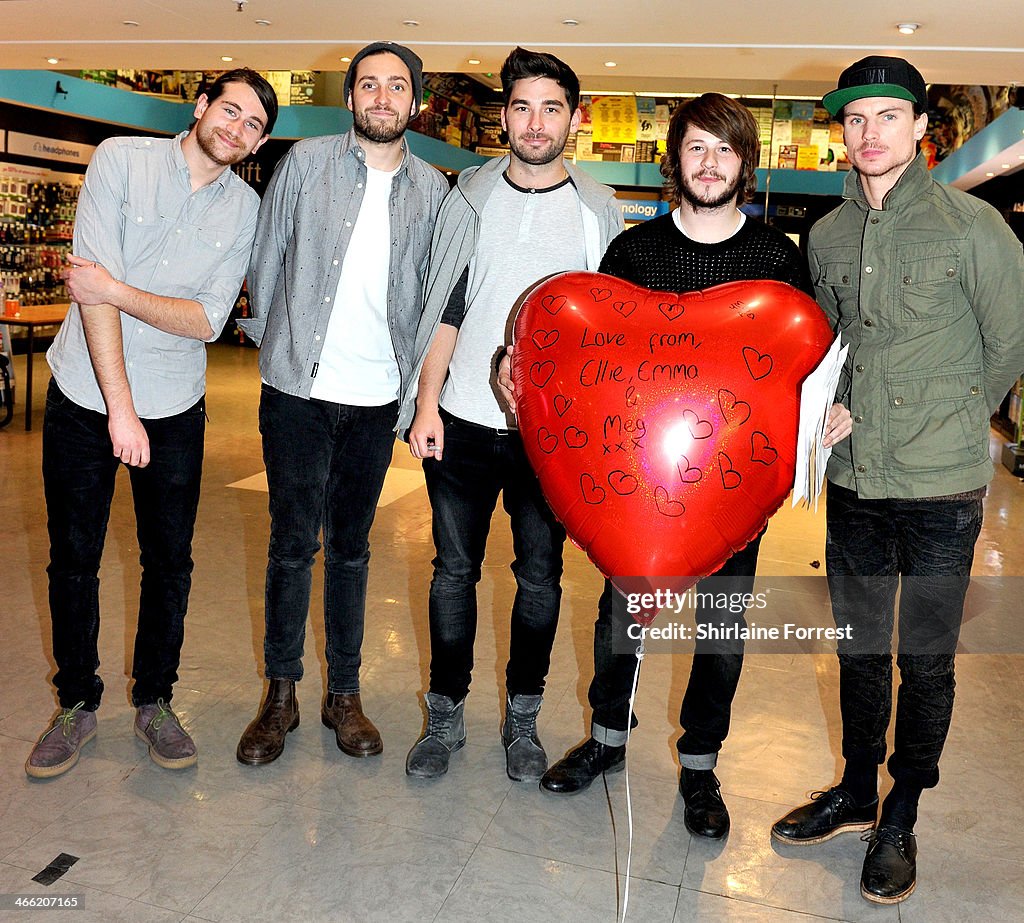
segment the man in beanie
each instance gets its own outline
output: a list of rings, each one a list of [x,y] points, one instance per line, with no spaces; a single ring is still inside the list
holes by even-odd
[[[381,735],[361,710],[359,679],[369,555],[368,536],[392,452],[399,396],[410,375],[427,254],[435,217],[448,185],[442,175],[410,152],[403,136],[421,103],[422,61],[412,50],[392,42],[376,42],[357,52],[346,75],[343,92],[354,123],[348,133],[307,139],[294,145],[278,165],[261,205],[248,281],[254,316],[241,325],[260,347],[262,387],[259,417],[268,482],[271,525],[265,601],[265,673],[270,685],[260,711],[238,742],[237,759],[252,766],[269,763],[282,754],[286,734],[300,723],[295,684],[300,678],[313,560],[324,534],[327,690],[320,716],[345,754],[360,757],[382,753]]]
[[[853,436],[835,447],[828,465],[826,563],[835,624],[852,629],[838,649],[845,768],[840,782],[774,823],[774,840],[795,845],[817,844],[846,831],[869,831],[860,889],[867,900],[884,904],[902,902],[915,888],[917,847],[914,831],[921,792],[939,782],[938,762],[950,723],[954,693],[954,657],[991,464],[988,452],[989,417],[1024,366],[1024,257],[1021,245],[997,211],[976,198],[932,180],[917,146],[927,127],[927,92],[922,75],[904,59],[872,56],[847,68],[823,104],[842,124],[852,170],[846,181],[843,203],[811,229],[809,261],[817,299],[850,348],[837,396],[853,413]],[[900,589],[898,664],[900,675],[893,754],[887,763],[894,785],[879,809],[877,766],[884,760],[892,703],[892,641],[896,590]]]

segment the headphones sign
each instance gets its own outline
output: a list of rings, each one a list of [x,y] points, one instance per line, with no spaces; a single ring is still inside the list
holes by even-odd
[[[92,145],[55,139],[12,131],[7,131],[7,154],[39,159],[88,164],[96,147]]]

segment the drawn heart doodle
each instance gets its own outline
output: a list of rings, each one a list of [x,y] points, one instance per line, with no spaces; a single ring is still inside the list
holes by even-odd
[[[726,423],[731,426],[740,426],[749,419],[751,411],[750,404],[744,401],[739,401],[733,393],[725,388],[718,391],[719,405]]]
[[[542,298],[542,305],[548,313],[555,315],[560,311],[566,302],[566,297],[559,295],[552,295]]]
[[[742,349],[744,361],[751,377],[755,380],[761,380],[771,373],[773,366],[773,360],[770,355],[760,353],[757,349],[747,346]]]
[[[573,403],[571,399],[560,394],[558,394],[553,398],[553,403],[556,414],[560,417],[566,413]]]
[[[678,590],[709,574],[757,535],[788,494],[793,482],[800,383],[824,355],[833,339],[828,321],[812,299],[783,283],[764,281],[739,282],[691,293],[654,292],[605,275],[575,272],[553,276],[527,294],[516,320],[512,365],[523,444],[553,511],[601,570],[623,589],[641,578],[660,588],[668,577]],[[628,316],[614,305],[636,304]]]
[[[537,433],[537,440],[541,451],[548,455],[554,452],[558,445],[558,437],[545,427],[540,427]]]
[[[694,439],[705,439],[710,437],[713,433],[713,426],[709,421],[699,419],[696,413],[691,410],[687,409],[682,412],[682,419],[691,435]]]
[[[536,362],[532,367],[530,373],[530,379],[532,384],[539,388],[543,388],[557,369],[556,363],[552,361]]]
[[[659,311],[671,322],[682,316],[685,309],[683,304],[679,303],[663,303],[658,304]]]
[[[727,490],[733,490],[740,486],[742,482],[742,476],[733,466],[730,458],[726,453],[720,452],[718,456],[718,460],[723,488]]]
[[[579,449],[585,447],[589,440],[588,434],[574,426],[567,426],[564,432],[563,436],[565,444],[568,448]]]
[[[614,470],[608,474],[608,482],[612,489],[618,494],[623,496],[627,496],[631,494],[637,489],[638,483],[635,477],[620,470]]]
[[[540,350],[545,349],[555,344],[559,337],[559,331],[555,330],[537,330],[532,335],[532,339],[535,346]]]
[[[701,468],[695,466],[691,466],[686,456],[681,456],[677,466],[680,479],[683,483],[696,483],[702,479],[703,475]],[[542,428],[542,433],[547,431]]]
[[[751,461],[767,465],[773,464],[778,457],[778,453],[770,444],[767,436],[763,433],[759,431],[755,431],[751,437]]]
[[[666,489],[659,485],[655,490],[655,501],[658,512],[665,516],[673,518],[681,516],[685,511],[684,505],[678,501],[670,498]]]

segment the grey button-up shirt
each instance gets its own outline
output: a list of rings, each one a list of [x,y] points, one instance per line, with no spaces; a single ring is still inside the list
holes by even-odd
[[[279,391],[309,399],[332,310],[344,311],[346,306],[333,304],[342,267],[362,201],[366,180],[365,154],[351,130],[346,134],[311,138],[296,143],[281,160],[263,198],[248,281],[253,317],[238,324],[260,347],[261,378]],[[412,368],[416,330],[422,307],[422,288],[434,220],[449,186],[443,175],[407,150],[392,183],[390,202],[390,239],[380,242],[390,250],[387,304],[388,324],[404,389]]]
[[[173,139],[122,137],[105,140],[97,149],[89,165],[79,198],[74,233],[74,254],[101,263],[115,279],[156,295],[194,300],[202,303],[216,340],[233,307],[250,256],[259,204],[257,193],[228,168],[216,180],[193,192],[188,167],[180,148],[185,132]],[[191,407],[205,392],[206,351],[203,341],[169,334],[124,313],[120,314],[126,370],[136,412],[142,418],[165,418]],[[106,407],[92,367],[77,303],[73,305],[46,357],[60,390],[79,405],[105,414]]]

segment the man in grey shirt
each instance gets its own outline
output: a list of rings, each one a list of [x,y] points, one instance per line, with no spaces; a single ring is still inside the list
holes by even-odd
[[[569,67],[553,55],[515,48],[502,67],[503,120],[511,155],[463,171],[441,210],[432,247],[424,313],[417,338],[418,388],[406,391],[399,423],[400,432],[412,421],[409,439],[412,454],[422,460],[433,513],[433,535],[437,551],[429,599],[431,654],[427,728],[407,757],[407,774],[431,778],[447,772],[450,753],[466,741],[462,707],[470,685],[477,617],[476,594],[490,521],[500,491],[510,517],[516,558],[512,566],[518,586],[511,614],[510,656],[506,676],[506,716],[502,731],[510,779],[537,781],[546,769],[546,756],[537,735],[536,724],[559,613],[564,531],[546,504],[513,422],[498,402],[495,389],[495,358],[504,351],[510,317],[520,296],[541,278],[566,269],[596,270],[608,242],[622,230],[622,216],[611,189],[597,183],[562,159],[566,141],[579,124],[579,80]]]
[[[411,373],[414,337],[421,309],[421,291],[433,221],[448,186],[442,175],[410,152],[403,137],[410,119],[419,113],[423,64],[412,50],[392,42],[375,42],[354,55],[343,86],[354,124],[349,133],[308,139],[293,146],[277,167],[262,204],[249,278],[254,317],[241,326],[260,346],[261,393],[260,424],[268,482],[271,529],[266,585],[264,654],[268,691],[256,718],[246,727],[235,752],[240,763],[267,764],[282,754],[287,733],[300,722],[295,685],[300,678],[313,563],[323,529],[325,553],[325,616],[328,683],[320,719],[334,731],[339,750],[354,757],[372,756],[382,751],[381,735],[362,711],[359,680],[369,554],[368,536],[391,456],[400,389]]]
[[[271,86],[253,70],[241,69],[225,73],[197,100],[192,128],[173,139],[118,137],[103,142],[92,157],[79,198],[67,286],[74,303],[47,356],[53,377],[48,391],[43,434],[43,473],[51,547],[48,571],[55,678],[61,709],[25,763],[28,775],[44,779],[61,774],[77,763],[81,746],[94,736],[103,683],[98,674],[98,575],[118,462],[129,466],[142,564],[141,594],[133,663],[135,730],[158,765],[176,770],[196,763],[196,747],[169,707],[178,666],[192,570],[191,543],[198,507],[205,424],[205,342],[217,338],[234,304],[251,250],[258,206],[258,195],[229,169],[264,143],[277,117],[277,99]]]

